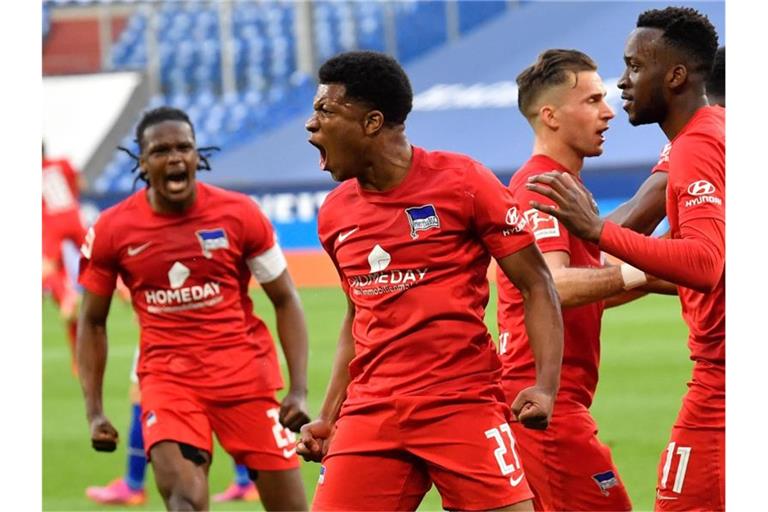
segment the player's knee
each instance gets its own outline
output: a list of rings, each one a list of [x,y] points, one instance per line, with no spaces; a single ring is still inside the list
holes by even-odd
[[[168,510],[179,511],[198,511],[207,510],[208,508],[207,500],[204,494],[200,493],[188,492],[174,490],[167,498],[164,497]]]

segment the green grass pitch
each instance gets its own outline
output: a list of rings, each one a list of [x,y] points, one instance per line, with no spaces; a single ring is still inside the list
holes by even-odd
[[[612,448],[615,461],[637,510],[651,510],[653,503],[656,466],[678,408],[690,373],[691,364],[687,357],[686,334],[676,297],[647,297],[635,303],[608,311],[604,317],[601,378],[593,408],[602,440]],[[128,375],[138,332],[130,307],[115,299],[109,321],[109,356],[104,386],[105,411],[122,436],[118,451],[110,454],[98,453],[91,449],[79,385],[70,373],[68,349],[63,328],[52,301],[44,300],[43,310],[43,510],[100,510],[104,508],[85,499],[84,490],[87,485],[102,485],[123,473],[125,464],[125,442],[129,420]],[[345,300],[340,289],[300,289],[310,334],[309,373],[309,399],[311,414],[317,413],[324,394],[340,324],[345,308]],[[210,477],[211,493],[220,492],[232,479],[232,463],[226,454],[217,447]],[[147,484],[149,498],[147,505],[124,510],[163,510],[163,505],[149,469]],[[303,463],[302,470],[308,497],[311,501],[320,465]],[[260,292],[254,292],[256,310],[273,328],[274,316],[267,300]],[[212,510],[263,510],[259,503],[212,504]],[[441,510],[439,497],[433,488],[422,503],[420,510]],[[487,320],[495,339],[495,295],[491,296]]]

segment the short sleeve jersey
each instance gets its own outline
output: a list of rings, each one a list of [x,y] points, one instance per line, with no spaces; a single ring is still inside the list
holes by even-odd
[[[576,403],[587,407],[591,405],[598,379],[601,319],[604,307],[603,300],[580,306],[562,308],[564,331],[564,347],[558,403],[561,407]],[[517,202],[526,209],[525,218],[535,237],[538,246],[542,253],[561,251],[569,254],[570,266],[586,268],[602,268],[600,250],[597,245],[572,236],[555,217],[528,206],[533,199],[541,204],[556,205],[551,199],[524,188],[529,177],[553,170],[567,172],[566,168],[554,160],[544,155],[535,155],[512,176],[509,187]],[[499,350],[504,365],[503,376],[507,399],[511,401],[522,389],[535,384],[535,364],[525,327],[522,295],[499,269],[497,273],[498,291],[498,304],[497,315],[500,335]]]
[[[282,383],[273,341],[263,321],[254,315],[248,287],[251,276],[247,261],[274,247],[275,237],[272,227],[255,202],[245,195],[227,191],[198,182],[196,198],[192,206],[182,214],[158,214],[151,207],[144,189],[104,212],[89,231],[81,250],[80,283],[93,294],[111,295],[119,275],[130,291],[132,303],[139,320],[141,335],[141,355],[138,368],[140,380],[146,376],[174,381],[208,393],[212,397],[231,398],[282,387]]]
[[[689,122],[671,142],[669,161],[669,180],[667,190],[667,213],[673,238],[680,238],[680,226],[690,220],[704,218],[718,220],[725,226],[725,109],[718,106],[700,108]],[[694,365],[693,378],[697,385],[690,388],[690,399],[685,400],[676,425],[692,428],[724,427],[725,423],[725,269],[718,285],[710,293],[703,293],[684,287],[678,287],[683,316],[690,331],[688,343]]]
[[[486,273],[491,256],[500,259],[533,243],[533,238],[512,195],[489,170],[467,156],[445,152],[429,152],[413,146],[412,163],[404,180],[392,190],[381,192],[363,190],[355,179],[341,184],[326,199],[319,212],[319,239],[337,268],[343,289],[356,307],[352,330],[356,354],[349,367],[351,379],[345,407],[395,395],[443,396],[466,391],[502,401],[504,395],[500,385],[501,365],[483,319],[489,295]]]
[[[77,172],[66,159],[43,159],[42,168],[42,207],[43,217],[47,216],[75,212],[79,210],[78,198],[79,194],[77,182]]]

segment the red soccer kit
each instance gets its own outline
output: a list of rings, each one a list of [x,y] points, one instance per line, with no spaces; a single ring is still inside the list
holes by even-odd
[[[535,495],[535,510],[630,510],[631,503],[612,461],[610,449],[597,439],[597,427],[589,412],[598,380],[601,320],[604,307],[603,300],[586,305],[562,308],[564,331],[564,346],[560,388],[556,400],[552,421],[546,430],[530,430],[516,422],[512,424],[529,482]],[[525,327],[522,295],[498,269],[498,299],[499,349],[504,366],[503,383],[508,402],[512,402],[520,391],[535,384],[535,364]],[[561,251],[569,254],[571,267],[602,268],[601,252],[597,245],[572,236],[554,217],[530,207],[524,214],[535,236],[541,252]],[[509,187],[518,203],[525,207],[532,199],[543,204],[555,205],[551,199],[524,188],[529,177],[553,170],[567,172],[567,168],[545,155],[535,155],[514,174]]]
[[[57,262],[60,260],[61,244],[64,240],[70,240],[78,246],[82,243],[85,232],[79,214],[79,194],[77,182],[77,173],[67,160],[63,159],[55,160],[43,159],[42,170],[42,215],[43,237],[43,256]]]
[[[352,329],[356,354],[349,367],[351,381],[321,473],[313,506],[317,509],[394,510],[415,509],[432,482],[436,483],[446,509],[494,509],[531,498],[508,423],[511,415],[500,384],[501,364],[483,320],[489,292],[486,274],[491,255],[499,259],[534,243],[511,194],[489,170],[466,156],[444,152],[429,152],[414,146],[411,166],[401,185],[384,192],[363,190],[356,179],[345,181],[328,196],[319,213],[319,239],[339,272],[341,284],[356,309]]]
[[[67,274],[62,257],[62,244],[66,239],[78,246],[82,243],[85,233],[80,217],[78,196],[77,172],[66,159],[53,160],[44,158],[42,164],[42,253],[49,266],[44,269],[43,280],[43,289],[49,289],[57,304],[71,307],[71,303],[76,300],[76,291]]]
[[[251,277],[248,262],[274,247],[276,238],[269,222],[251,198],[198,182],[194,204],[182,214],[161,214],[153,212],[144,189],[105,211],[88,233],[82,250],[80,283],[96,295],[112,295],[118,274],[128,288],[140,325],[140,356],[138,374],[142,394],[143,430],[147,454],[158,441],[173,439],[211,452],[211,430],[215,431],[224,448],[239,462],[253,469],[285,469],[298,466],[293,434],[279,425],[274,390],[283,387],[273,341],[265,324],[253,314],[247,286]]]
[[[671,229],[671,240],[649,240],[606,221],[599,245],[608,252],[657,276],[684,284],[678,288],[684,319],[689,328],[688,344],[694,365],[693,376],[672,432],[670,441],[660,458],[656,508],[663,510],[723,510],[725,501],[724,472],[725,382],[725,111],[721,106],[702,107],[671,142],[667,196],[667,215]]]

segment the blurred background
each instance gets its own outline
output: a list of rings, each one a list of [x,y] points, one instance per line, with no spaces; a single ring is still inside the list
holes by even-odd
[[[68,159],[82,176],[81,213],[87,225],[104,209],[144,186],[134,183],[133,162],[117,146],[138,150],[132,135],[143,111],[165,104],[186,110],[194,123],[199,146],[220,146],[211,159],[213,172],[198,173],[198,179],[251,195],[273,222],[304,303],[310,332],[310,410],[316,414],[324,392],[345,303],[333,267],[321,251],[316,232],[316,212],[335,183],[318,166],[318,151],[308,144],[304,123],[311,113],[318,66],[326,59],[344,50],[369,49],[387,52],[402,62],[411,80],[416,100],[405,129],[411,142],[422,147],[467,153],[493,170],[504,184],[531,153],[533,132],[517,109],[515,77],[546,48],[577,48],[595,58],[615,112],[601,157],[587,160],[582,176],[605,214],[630,196],[648,175],[666,141],[657,125],[632,128],[623,112],[616,83],[623,70],[623,46],[641,11],[668,6],[661,2],[444,1],[255,0],[207,1],[48,0],[42,2],[43,137],[49,157]],[[650,298],[605,315],[601,382],[593,409],[637,509],[651,509],[656,466],[690,373],[677,298]],[[43,302],[43,508],[47,510],[104,509],[84,498],[86,485],[101,485],[123,472],[126,440],[114,455],[97,454],[90,449],[79,385],[71,375],[65,329],[51,300]],[[110,318],[110,357],[105,383],[105,405],[115,425],[125,436],[128,423],[128,371],[139,334],[128,305],[115,300]],[[673,2],[694,7],[710,17],[725,45],[725,2]],[[211,475],[211,493],[221,490],[233,477],[229,459],[218,449]],[[76,275],[77,247],[66,241],[62,251],[70,276]],[[304,464],[302,469],[310,499],[319,466]],[[270,307],[261,294],[255,291],[256,309],[273,326]],[[149,472],[147,510],[162,508]],[[259,508],[260,504],[213,504],[215,510]],[[492,296],[486,318],[495,337],[495,300]],[[434,490],[421,507],[428,510],[441,508]]]

